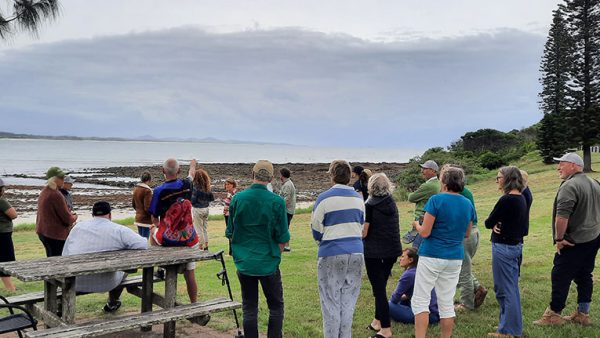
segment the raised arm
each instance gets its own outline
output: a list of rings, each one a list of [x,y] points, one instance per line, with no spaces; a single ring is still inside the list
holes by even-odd
[[[192,159],[194,160],[191,160],[188,175],[188,177],[193,177],[194,174],[196,170],[197,163],[196,159]]]

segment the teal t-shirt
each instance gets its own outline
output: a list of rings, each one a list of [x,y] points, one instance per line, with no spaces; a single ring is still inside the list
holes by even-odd
[[[464,259],[464,254],[463,241],[468,225],[475,217],[475,213],[473,205],[466,197],[457,194],[441,193],[431,197],[425,206],[425,211],[435,217],[435,219],[430,236],[424,239],[419,249],[419,255],[428,257],[453,260],[460,260]]]
[[[5,233],[12,232],[13,230],[13,223],[11,218],[6,215],[6,211],[10,209],[11,207],[10,203],[5,199],[4,198],[0,198],[0,233]]]

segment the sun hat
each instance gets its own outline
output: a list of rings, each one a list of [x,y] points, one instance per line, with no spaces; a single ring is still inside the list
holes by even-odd
[[[63,177],[67,174],[65,172],[58,167],[53,167],[49,168],[46,174],[46,178],[49,179],[53,177]]]

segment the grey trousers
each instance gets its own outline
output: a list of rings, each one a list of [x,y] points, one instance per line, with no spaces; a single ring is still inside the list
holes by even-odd
[[[458,283],[458,287],[461,293],[460,298],[460,303],[464,304],[469,309],[474,309],[474,291],[481,286],[479,282],[472,272],[472,260],[477,250],[480,239],[480,234],[477,228],[473,228],[469,237],[464,240],[464,257]]]
[[[326,257],[320,257],[317,264],[318,274],[318,283],[323,320],[323,336],[326,338],[348,338],[352,337],[352,324],[355,307],[360,291],[362,280],[362,271],[364,264],[364,258],[362,254],[346,254]]]

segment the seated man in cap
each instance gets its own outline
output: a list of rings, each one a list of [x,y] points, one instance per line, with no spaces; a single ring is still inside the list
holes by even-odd
[[[66,241],[63,252],[64,256],[88,253],[129,249],[134,250],[148,249],[147,239],[137,234],[132,230],[124,226],[111,222],[111,208],[108,202],[102,201],[94,203],[92,211],[93,219],[79,223],[73,228]],[[119,272],[108,272],[95,275],[77,277],[75,287],[77,292],[109,292],[108,302],[102,309],[106,312],[114,312],[121,306],[120,297],[124,287],[118,287],[127,274]]]
[[[46,178],[48,179],[47,184],[40,193],[38,200],[36,223],[36,232],[45,249],[47,257],[56,256],[60,256],[66,239],[72,226],[77,219],[77,215],[71,212],[68,207],[65,199],[59,190],[64,185],[65,172],[57,167],[52,167],[47,171]]]
[[[413,192],[408,195],[408,202],[415,203],[414,220],[412,223],[412,229],[403,236],[403,242],[407,244],[412,243],[414,248],[418,249],[422,240],[422,239],[415,229],[416,229],[415,225],[422,221],[425,212],[424,208],[430,197],[440,192],[440,183],[438,177],[439,167],[435,161],[431,160],[428,160],[424,163],[419,165],[421,168],[421,174],[426,181],[422,184]]]

